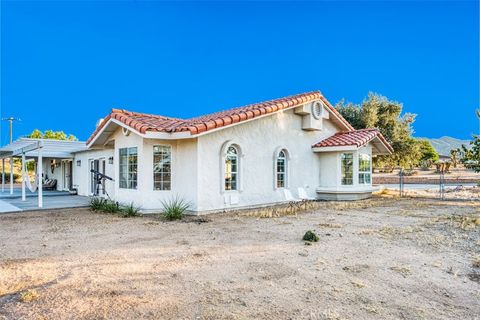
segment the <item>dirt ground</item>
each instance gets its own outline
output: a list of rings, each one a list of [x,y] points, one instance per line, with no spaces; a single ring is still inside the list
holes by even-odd
[[[255,212],[186,218],[182,221],[167,222],[155,217],[126,218],[79,209],[8,214],[0,215],[0,319],[330,319],[479,319],[480,309],[480,203],[418,199],[376,198],[364,201],[347,203],[319,203],[314,210],[293,216],[261,218]],[[306,230],[316,230],[320,241],[307,246],[301,239]]]

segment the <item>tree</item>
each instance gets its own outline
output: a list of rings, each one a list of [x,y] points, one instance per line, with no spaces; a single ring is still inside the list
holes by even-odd
[[[34,129],[27,137],[29,138],[33,138],[38,139],[43,137],[43,133],[38,129]]]
[[[29,138],[36,138],[60,140],[78,141],[78,140],[74,135],[70,134],[67,136],[66,132],[60,131],[46,130],[44,133],[38,129],[34,129],[29,135],[26,136]]]
[[[450,152],[450,157],[453,167],[456,168],[459,160],[459,156],[461,155],[461,149],[459,148],[455,148],[457,149],[452,149]]]
[[[464,145],[462,145],[463,156],[461,160],[465,167],[472,169],[476,172],[480,172],[480,135],[473,135],[473,139],[470,143],[471,148],[469,149]],[[475,113],[480,122],[480,109],[477,109]]]
[[[439,159],[439,155],[429,141],[425,139],[417,139],[417,141],[419,145],[421,155],[420,158],[420,164],[429,167],[434,163],[438,161]]]
[[[381,95],[370,92],[360,105],[356,105],[351,103],[346,104],[342,99],[335,107],[352,125],[355,129],[372,128],[377,128],[392,146],[395,150],[393,155],[383,156],[379,156],[375,158],[375,165],[380,166],[394,167],[392,166],[412,167],[417,164],[421,156],[420,146],[411,136],[413,132],[412,125],[417,115],[408,113],[402,114],[403,105],[396,101],[392,101]]]
[[[466,167],[472,169],[476,172],[480,172],[480,135],[475,135],[474,134],[473,139],[470,143],[471,147],[470,149],[466,148],[466,146],[462,145],[462,150],[463,148],[464,155],[461,161],[465,166]]]
[[[337,103],[335,107],[350,124],[356,129],[360,129],[365,127],[363,121],[362,122],[361,109],[358,105],[355,105],[351,103],[346,104],[344,103],[344,99],[343,99]]]

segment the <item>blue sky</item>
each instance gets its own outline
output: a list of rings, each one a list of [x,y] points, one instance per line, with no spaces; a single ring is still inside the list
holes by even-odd
[[[15,124],[15,136],[25,135],[35,128],[63,130],[85,140],[94,129],[96,120],[106,115],[113,107],[185,118],[250,103],[318,89],[334,104],[342,98],[359,103],[371,90],[404,103],[404,110],[419,114],[414,125],[417,136],[437,137],[448,135],[465,139],[478,130],[478,122],[474,116],[474,110],[479,107],[479,6],[477,1],[461,2],[408,1],[404,2],[207,2],[196,3],[132,2],[1,2],[1,110],[3,117],[12,115],[21,118],[22,122]],[[7,128],[3,122],[2,143],[7,141]]]

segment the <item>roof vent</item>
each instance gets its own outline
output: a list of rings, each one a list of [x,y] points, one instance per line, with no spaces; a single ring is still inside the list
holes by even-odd
[[[315,119],[320,120],[323,114],[323,103],[319,101],[317,101],[312,104],[312,114]]]

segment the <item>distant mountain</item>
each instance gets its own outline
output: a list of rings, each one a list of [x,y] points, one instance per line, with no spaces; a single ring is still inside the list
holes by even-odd
[[[450,156],[450,150],[458,148],[462,146],[462,144],[463,144],[468,147],[470,142],[469,140],[462,140],[446,136],[443,137],[434,139],[426,138],[422,138],[430,141],[432,145],[440,155],[443,155]]]

